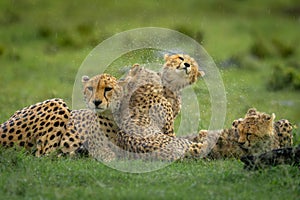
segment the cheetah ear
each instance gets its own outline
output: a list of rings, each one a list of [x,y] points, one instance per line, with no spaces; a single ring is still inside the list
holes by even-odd
[[[127,94],[128,92],[128,86],[127,88],[128,82],[124,80],[118,80],[118,84],[117,82],[118,85],[121,89],[124,94]]]
[[[119,80],[117,84],[121,87],[127,86],[125,85],[129,82],[123,80]]]
[[[248,109],[248,110],[246,114],[247,115],[253,115],[257,114],[257,109],[255,108],[252,108]]]
[[[267,115],[263,115],[263,119],[267,120],[268,121],[273,121],[275,118],[276,117],[274,113],[273,112],[271,116]]]
[[[91,79],[87,76],[85,75],[83,76],[82,77],[82,83],[84,83],[90,80]]]
[[[136,63],[134,64],[133,64],[131,68],[139,67],[141,65],[137,63]]]
[[[232,123],[232,127],[237,128],[237,126],[245,119],[242,118],[241,118],[234,120]]]
[[[199,70],[197,74],[198,77],[201,77],[205,76],[205,72],[200,70]]]
[[[169,54],[165,54],[164,56],[164,60],[167,61],[169,59],[170,55]]]
[[[141,66],[140,65],[136,63],[137,64],[134,64],[131,68],[129,72],[130,76],[134,76],[138,74],[137,73],[141,70]]]
[[[275,113],[272,113],[272,115],[271,119],[274,120],[276,116]]]

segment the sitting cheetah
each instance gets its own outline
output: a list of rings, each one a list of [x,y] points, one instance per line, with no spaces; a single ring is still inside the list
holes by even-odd
[[[253,109],[249,109],[244,119],[233,120],[232,128],[219,131],[211,131],[201,130],[198,135],[194,135],[186,136],[185,137],[195,142],[201,142],[205,141],[207,137],[212,136],[218,135],[220,136],[217,140],[216,144],[208,155],[208,158],[216,159],[230,157],[234,157],[238,158],[242,156],[260,153],[273,149],[292,146],[292,139],[293,137],[291,133],[293,127],[289,121],[284,119],[278,121],[274,123],[273,122],[275,115],[270,116],[264,113],[261,113],[252,108]]]
[[[166,135],[161,133],[161,130],[154,128],[155,132],[152,131],[146,134],[133,134],[141,131],[150,130],[147,127],[143,130],[143,125],[148,125],[150,119],[143,119],[148,118],[148,114],[140,113],[145,110],[143,103],[134,102],[136,106],[126,115],[122,114],[124,107],[124,103],[128,105],[124,92],[127,88],[132,86],[130,82],[134,80],[133,78],[127,82],[125,81],[119,82],[113,77],[107,74],[101,74],[90,79],[84,75],[83,80],[85,101],[91,110],[98,110],[98,114],[109,118],[115,116],[117,114],[123,118],[126,125],[132,133],[128,133],[120,128],[115,136],[115,138],[111,137],[114,144],[115,144],[128,152],[135,153],[134,156],[140,158],[145,158],[149,159],[154,157],[154,159],[166,160],[170,161],[180,159],[186,156],[201,157],[204,153],[205,146],[201,143],[195,143],[188,140]],[[93,152],[92,156],[97,158],[102,152],[101,145],[110,146],[107,144],[102,144],[104,132],[100,132],[97,134],[87,134],[88,151]],[[147,84],[145,88],[144,85],[140,86],[133,94],[129,100],[136,97],[142,92],[148,97],[147,95],[157,92],[156,85]],[[151,106],[155,106],[156,103],[160,104],[155,95]],[[111,118],[111,122],[113,122],[114,118]],[[101,102],[96,105],[95,102]]]
[[[191,85],[197,81],[198,77],[202,77],[206,74],[204,71],[199,69],[198,63],[193,58],[186,54],[172,54],[174,55],[165,54],[164,57],[165,62],[163,66],[162,72],[159,73],[162,81],[164,97],[171,103],[174,117],[175,119],[180,111],[181,107],[181,90],[190,85]]]
[[[158,110],[163,109],[165,110],[156,113],[164,113],[156,119],[156,124],[161,124],[163,133],[169,135],[174,135],[173,121],[180,111],[181,107],[181,90],[197,81],[198,77],[202,77],[205,75],[204,71],[200,70],[196,61],[188,55],[184,54],[175,54],[173,55],[165,54],[164,58],[165,62],[161,72],[157,74],[150,70],[145,69],[136,65],[130,70],[125,79],[129,83],[126,88],[127,92],[127,96],[133,96],[130,100],[129,108],[138,107],[135,102],[144,102],[144,111],[139,112],[146,114],[150,110],[146,108],[151,106],[153,99],[159,99],[161,108],[154,108]],[[138,89],[143,91],[148,85],[155,85],[155,92],[152,91],[146,98],[144,94],[140,91],[134,91]],[[173,117],[169,115],[173,111]],[[170,110],[170,106],[166,104],[170,104],[172,111]],[[128,81],[133,79],[136,81]],[[156,117],[152,116],[152,120]],[[149,126],[153,128],[155,126]],[[147,97],[151,95],[151,97]]]
[[[134,65],[130,70],[124,80],[121,81],[117,84],[121,85],[123,92],[123,96],[119,95],[123,102],[120,101],[120,108],[114,109],[114,118],[119,127],[128,134],[145,135],[159,132],[169,136],[175,136],[174,131],[174,124],[172,106],[168,100],[164,96],[162,83],[159,75],[155,72],[146,69],[138,65]],[[127,126],[130,122],[131,126]]]

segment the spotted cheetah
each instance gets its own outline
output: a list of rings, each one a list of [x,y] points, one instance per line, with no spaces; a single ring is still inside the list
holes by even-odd
[[[273,122],[275,115],[271,116],[267,114],[258,112],[255,108],[250,108],[244,118],[239,119],[234,121],[231,128],[218,131],[213,131],[201,130],[198,135],[190,135],[184,137],[196,142],[204,142],[207,138],[214,136],[214,137],[219,136],[219,137],[216,141],[216,143],[207,157],[209,158],[216,159],[230,157],[240,158],[242,156],[256,154],[264,152],[273,149],[285,147],[291,147],[293,143],[293,137],[291,132],[293,128],[291,124],[288,120],[284,119],[278,121],[274,123]]]
[[[152,71],[136,65],[129,71],[125,79],[129,83],[126,88],[127,92],[132,91],[126,96],[131,96],[129,108],[138,107],[135,102],[141,103],[142,101],[144,105],[143,107],[144,111],[140,110],[140,113],[149,114],[149,109],[146,108],[151,106],[152,102],[154,99],[160,99],[159,108],[151,108],[161,111],[151,113],[162,113],[161,116],[152,117],[152,119],[157,119],[155,123],[157,124],[161,124],[163,133],[169,135],[174,134],[173,122],[180,111],[181,107],[181,90],[197,81],[198,77],[202,77],[206,74],[204,71],[199,69],[197,62],[191,57],[185,54],[172,54],[174,55],[165,54],[164,57],[165,62],[163,66],[162,71],[157,74]],[[151,85],[155,85],[155,92],[152,90],[146,98],[142,91],[147,87],[151,87]],[[173,117],[169,115],[173,111]],[[151,128],[155,128],[152,124]],[[145,123],[142,127],[145,128]],[[128,81],[132,79],[135,81]],[[134,96],[131,94],[135,92]],[[137,90],[143,90],[141,91],[135,91]],[[147,120],[147,117],[143,118]],[[138,125],[138,122],[134,123]]]
[[[101,138],[104,142],[109,139],[110,132],[114,134],[118,127],[114,127],[110,120],[103,116],[96,115],[92,110],[84,109],[70,111],[65,102],[61,99],[50,99],[24,108],[16,112],[5,122],[0,127],[0,143],[2,146],[9,147],[16,145],[23,147],[38,157],[42,155],[46,155],[57,151],[57,156],[66,155],[74,155],[80,153],[86,153],[85,150],[84,145],[85,138],[88,133],[95,133],[102,132],[106,134]],[[96,155],[104,161],[110,161],[114,159],[115,155],[109,148],[102,144],[101,149],[102,153]]]
[[[186,87],[195,83],[199,77],[205,76],[205,72],[199,68],[199,66],[195,59],[190,56],[186,54],[165,54],[164,57],[165,62],[162,69],[162,72],[159,73],[162,81],[164,97],[171,103],[174,117],[175,119],[180,111],[181,107],[181,91]]]

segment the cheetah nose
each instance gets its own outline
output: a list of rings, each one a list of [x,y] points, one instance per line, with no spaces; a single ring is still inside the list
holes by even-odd
[[[100,105],[102,102],[101,100],[94,100],[93,103],[94,103],[96,107]]]
[[[186,67],[190,67],[190,64],[188,63],[184,63],[185,68]]]
[[[240,146],[241,144],[241,146],[245,144],[245,142],[238,142]]]

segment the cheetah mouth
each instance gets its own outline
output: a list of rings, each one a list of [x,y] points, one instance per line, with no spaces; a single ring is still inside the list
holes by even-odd
[[[245,147],[241,144],[237,145],[243,150],[246,152],[250,151],[249,150],[249,149]]]
[[[190,71],[190,69],[189,71],[190,67],[186,67],[182,68],[184,69],[186,74],[189,75]]]
[[[94,111],[97,113],[99,113],[105,111],[105,110],[106,109],[97,107],[93,109],[95,110]]]
[[[190,72],[189,67],[185,67],[181,68],[179,66],[177,69],[179,74],[180,73],[186,73],[184,74],[189,75]]]

